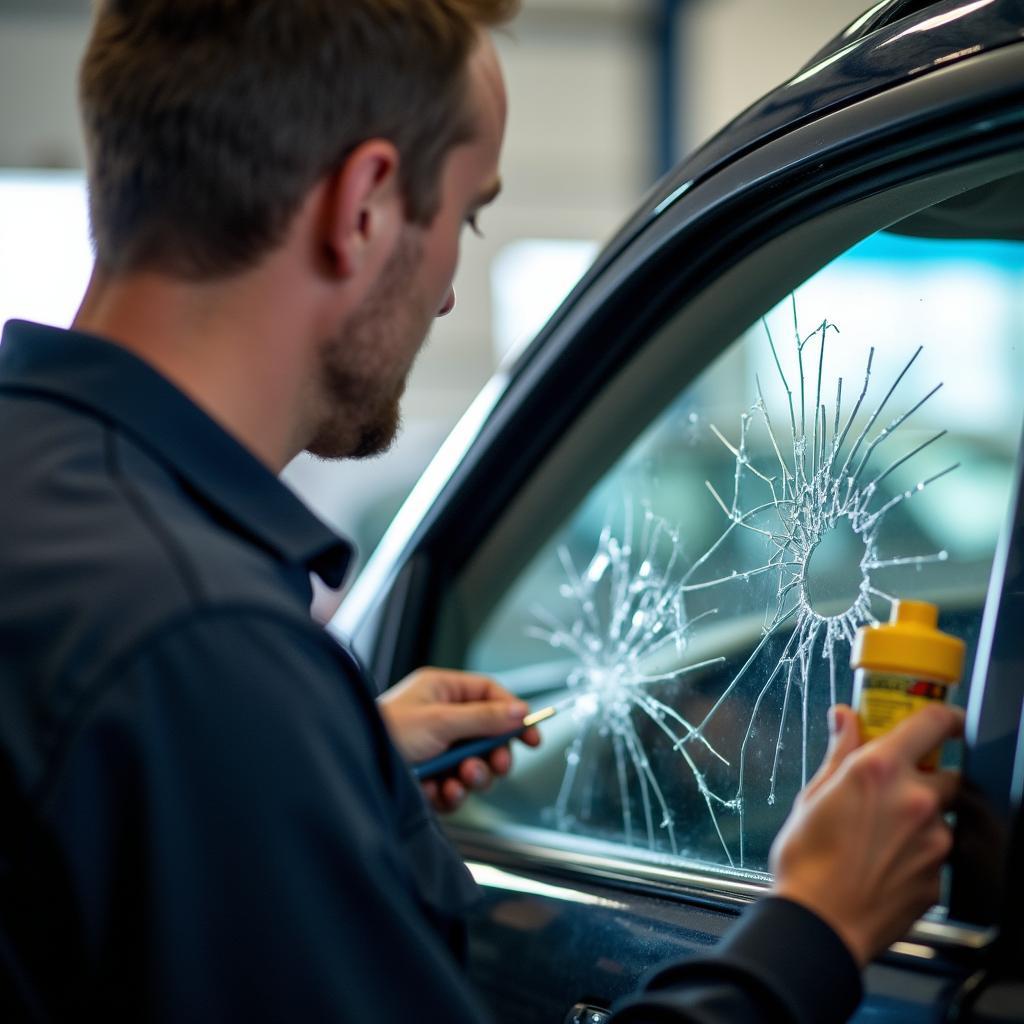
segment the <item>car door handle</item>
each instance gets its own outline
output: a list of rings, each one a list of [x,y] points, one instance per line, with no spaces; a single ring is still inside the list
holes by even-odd
[[[569,1011],[565,1019],[565,1024],[604,1024],[612,1018],[610,1010],[584,1003],[576,1003]]]

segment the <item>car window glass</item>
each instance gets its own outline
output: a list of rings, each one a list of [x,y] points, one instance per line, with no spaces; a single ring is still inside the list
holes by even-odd
[[[850,644],[859,626],[887,619],[895,597],[932,600],[942,608],[940,626],[967,641],[969,674],[998,534],[1006,514],[1020,432],[1024,322],[1024,259],[1021,242],[918,237],[879,232],[842,254],[749,326],[641,432],[574,510],[506,580],[499,600],[465,642],[464,665],[494,675],[533,703],[557,706],[540,751],[517,749],[518,771],[464,812],[462,823],[563,845],[583,844],[621,856],[764,877],[770,845],[798,790],[819,764],[827,742],[827,707],[851,699]],[[455,583],[451,600],[472,601]]]

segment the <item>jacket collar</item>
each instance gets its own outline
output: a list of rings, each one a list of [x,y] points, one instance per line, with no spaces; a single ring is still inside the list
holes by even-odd
[[[342,585],[354,550],[319,520],[266,466],[156,370],[123,347],[89,334],[12,320],[5,326],[0,351],[0,391],[20,391],[47,395],[84,409],[123,430],[189,485],[201,499],[227,517],[235,529],[282,560],[312,570],[332,588]]]

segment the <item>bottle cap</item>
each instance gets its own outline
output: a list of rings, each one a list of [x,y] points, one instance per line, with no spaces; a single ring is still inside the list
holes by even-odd
[[[894,601],[889,624],[866,626],[858,630],[851,653],[851,667],[924,676],[950,685],[959,681],[963,667],[965,644],[958,638],[937,629],[938,607],[925,601]]]

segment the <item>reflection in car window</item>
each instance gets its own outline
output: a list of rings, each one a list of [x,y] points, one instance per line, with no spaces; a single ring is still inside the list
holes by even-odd
[[[768,849],[798,790],[820,762],[827,740],[826,709],[851,695],[850,644],[860,625],[887,619],[893,598],[932,599],[944,610],[940,626],[965,638],[972,658],[997,537],[1005,517],[1021,422],[1024,262],[1020,244],[879,235],[868,238],[823,269],[745,331],[643,432],[509,584],[466,650],[465,666],[494,674],[532,701],[559,706],[540,751],[521,753],[518,773],[467,812],[465,821],[496,830],[519,827],[609,844],[619,854],[672,863],[691,862],[754,875],[766,872]]]

